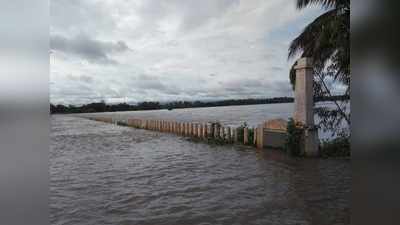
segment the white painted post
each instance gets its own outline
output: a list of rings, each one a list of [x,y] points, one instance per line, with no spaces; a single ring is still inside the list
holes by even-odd
[[[230,142],[231,142],[232,138],[231,137],[231,128],[229,127],[227,127],[227,133],[226,131],[227,141]]]
[[[220,128],[220,134],[219,135],[222,140],[224,140],[225,139],[224,135],[225,131],[224,133],[225,129],[222,125]]]
[[[258,129],[256,126],[253,131],[254,132],[253,135],[253,145],[255,145],[256,147],[257,139],[257,135]]]
[[[214,124],[214,138],[216,138],[217,139],[219,135],[219,131],[218,126],[217,124]]]
[[[202,124],[199,123],[198,126],[197,137],[200,138],[202,137]]]
[[[318,131],[315,127],[314,122],[314,113],[313,109],[314,105],[313,92],[313,63],[311,58],[300,58],[297,62],[297,64],[294,69],[296,70],[295,99],[295,103],[294,120],[301,123],[305,126],[304,145],[304,152],[306,156],[318,156]]]
[[[248,129],[246,126],[243,130],[243,134],[244,138],[243,137],[243,142],[245,145],[248,144]]]
[[[257,136],[257,140],[256,144],[258,149],[262,149],[264,144],[263,145],[264,133],[264,126],[265,125],[261,124],[259,125],[258,126],[256,136]]]
[[[191,132],[192,136],[196,137],[194,136],[196,136],[196,131],[197,127],[196,126],[197,124],[192,123],[192,128],[191,126],[192,130],[192,134]]]

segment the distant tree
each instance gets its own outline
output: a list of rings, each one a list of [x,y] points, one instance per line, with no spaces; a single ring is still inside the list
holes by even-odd
[[[348,96],[350,92],[350,0],[297,0],[297,8],[300,9],[313,5],[318,5],[327,10],[312,22],[306,26],[302,33],[292,41],[289,48],[288,57],[292,58],[296,56],[300,53],[300,57],[312,57],[314,61],[314,92],[316,97],[332,97],[332,91],[336,84],[340,84],[344,86],[345,90],[343,94]],[[320,124],[327,130],[331,130],[334,134],[349,135],[348,129],[343,130],[341,125],[344,120],[350,127],[350,112],[347,110],[349,97],[340,102],[332,100],[336,106],[334,109],[326,107],[322,107],[316,108],[316,112],[322,120]],[[294,68],[296,62],[292,67],[289,77],[294,88],[295,81],[295,72]],[[327,81],[330,81],[330,85],[327,85]]]
[[[56,111],[56,107],[52,104],[50,104],[50,114],[58,113]]]

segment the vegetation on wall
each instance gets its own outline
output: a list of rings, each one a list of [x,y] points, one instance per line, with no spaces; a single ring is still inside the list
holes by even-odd
[[[340,136],[332,140],[328,140],[322,141],[321,145],[320,146],[320,153],[321,157],[350,157],[351,155],[350,146],[350,142],[349,137],[345,136]]]
[[[302,146],[303,144],[304,128],[301,123],[297,123],[291,118],[290,118],[287,125],[287,135],[285,147],[286,152],[293,156],[301,156],[303,155]]]

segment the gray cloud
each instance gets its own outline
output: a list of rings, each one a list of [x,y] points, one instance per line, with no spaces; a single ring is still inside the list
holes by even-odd
[[[114,64],[117,62],[109,57],[111,54],[124,52],[130,50],[126,43],[122,41],[112,42],[103,41],[92,39],[85,35],[79,35],[73,38],[69,38],[59,35],[51,35],[50,40],[50,47],[52,51],[60,51],[69,54],[73,54],[77,56],[90,62],[97,63],[110,63]]]
[[[290,41],[305,25],[315,17],[315,11],[296,11],[293,0],[203,0],[172,0],[168,1],[150,0],[140,0],[130,1],[122,0],[104,1],[82,0],[51,0],[51,17],[50,42],[52,54],[51,67],[51,100],[55,102],[82,103],[101,100],[137,102],[142,101],[197,100],[208,100],[228,98],[268,97],[292,95],[292,91],[288,79],[288,70],[292,64],[287,61],[287,48]]]

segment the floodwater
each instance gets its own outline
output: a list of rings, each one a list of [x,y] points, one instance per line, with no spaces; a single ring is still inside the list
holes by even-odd
[[[246,224],[278,224],[310,224],[317,225],[350,224],[350,188],[351,178],[350,161],[345,159],[295,159],[273,150],[258,151],[250,147],[230,145],[219,146],[193,142],[185,138],[169,134],[124,127],[68,116],[52,116],[50,159],[50,220],[53,225],[70,224],[79,225],[88,224],[165,225]]]
[[[194,108],[190,108],[167,110],[130,111],[124,112],[113,112],[99,113],[79,114],[83,116],[109,116],[120,119],[132,118],[151,119],[160,119],[187,122],[213,122],[217,121],[226,126],[240,126],[245,122],[250,126],[256,126],[266,120],[280,118],[287,119],[292,116],[293,108],[294,107],[293,103],[284,103],[280,104],[266,104],[254,105],[232,106],[214,107]]]
[[[267,120],[280,118],[288,120],[289,118],[293,116],[294,104],[292,103],[283,103],[281,104],[267,104],[253,105],[233,106],[215,107],[195,108],[175,109],[170,111],[165,109],[165,110],[132,111],[122,112],[89,113],[85,114],[79,114],[80,116],[85,117],[107,116],[121,120],[125,120],[129,118],[146,119],[158,119],[183,122],[219,122],[223,125],[237,127],[245,123],[251,127],[255,127]],[[331,139],[331,132],[320,129],[318,131],[320,139]],[[316,106],[323,106],[334,107],[332,103],[326,102],[319,102]],[[315,121],[317,125],[320,119],[315,115]],[[347,126],[344,122],[342,125]]]

